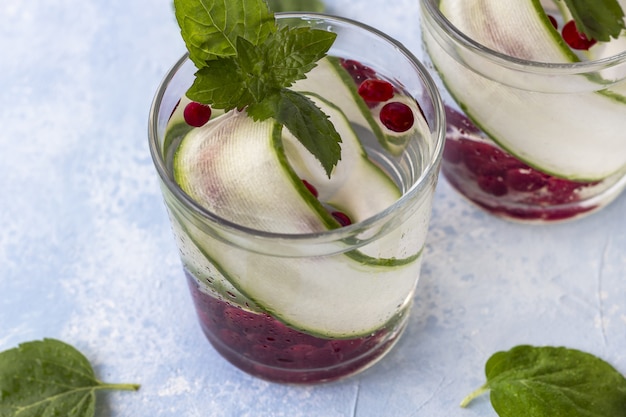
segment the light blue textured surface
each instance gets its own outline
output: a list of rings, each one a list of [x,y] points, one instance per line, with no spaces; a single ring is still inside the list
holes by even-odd
[[[138,393],[109,393],[99,396],[97,417],[139,416],[354,416],[495,417],[486,396],[464,410],[457,407],[462,397],[483,383],[483,364],[492,353],[518,344],[563,345],[598,354],[626,374],[626,194],[600,213],[576,222],[544,227],[526,226],[497,220],[468,205],[442,180],[438,187],[424,268],[408,330],[398,345],[382,362],[360,375],[338,383],[312,387],[294,387],[268,383],[243,374],[220,358],[202,337],[193,312],[148,151],[146,134],[148,110],[153,94],[166,71],[184,51],[169,0],[1,0],[0,13],[0,351],[30,340],[52,337],[71,343],[87,355],[102,381],[142,383]],[[418,1],[328,0],[331,12],[366,22],[394,36],[419,55]]]

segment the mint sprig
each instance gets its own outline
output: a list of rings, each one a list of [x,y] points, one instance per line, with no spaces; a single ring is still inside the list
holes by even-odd
[[[489,390],[492,405],[500,417],[626,417],[626,378],[605,361],[590,354],[578,350],[561,347],[537,347],[522,345],[505,352],[497,352],[488,359],[485,368],[487,383],[464,399],[460,406],[465,407],[475,398]]]
[[[191,59],[198,68],[194,82],[186,94],[190,99],[224,110],[246,110],[256,121],[273,118],[287,128],[320,161],[328,176],[341,157],[340,136],[326,115],[302,94],[288,89],[296,81],[303,78],[329,50],[336,37],[336,33],[304,27],[294,28],[285,27],[279,28],[273,15],[264,0],[174,0],[176,16]]]
[[[34,341],[21,344],[17,347],[0,353],[0,416],[24,417],[59,416],[93,417],[95,413],[96,390],[139,390],[139,384],[107,384],[98,380],[89,362],[78,350],[63,342],[53,339],[45,339],[41,341]]]
[[[577,29],[582,32],[590,39],[594,39],[598,41],[606,42],[613,38],[617,38],[625,27],[624,12],[620,4],[617,0],[563,0],[575,20]]]

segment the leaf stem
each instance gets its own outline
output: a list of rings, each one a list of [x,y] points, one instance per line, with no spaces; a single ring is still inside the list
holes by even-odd
[[[139,390],[140,386],[140,384],[118,384],[104,383],[100,383],[100,385],[96,387],[97,389],[102,390],[114,390],[131,391],[135,391]]]
[[[486,382],[485,384],[471,393],[467,396],[461,401],[460,406],[463,408],[467,407],[470,403],[472,401],[489,390],[489,386]]]

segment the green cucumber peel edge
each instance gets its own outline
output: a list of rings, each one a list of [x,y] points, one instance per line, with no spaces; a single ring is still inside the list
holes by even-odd
[[[222,275],[230,284],[246,298],[252,301],[257,309],[251,311],[263,312],[271,315],[284,324],[294,329],[317,337],[326,338],[330,337],[321,331],[312,331],[293,324],[289,320],[285,320],[279,312],[265,306],[247,293],[235,280],[231,278],[227,270],[210,254],[196,240],[185,225],[185,221],[181,219],[181,216],[186,217],[183,213],[178,213],[174,210],[171,210],[172,215],[178,223],[178,225],[196,247],[205,257]],[[407,258],[406,262],[400,264],[393,262],[388,263],[380,262],[371,265],[376,267],[391,268],[404,265],[410,263]],[[367,329],[360,334],[353,334],[343,337],[333,336],[332,339],[351,339],[371,333],[371,329]],[[396,314],[380,327],[386,327],[393,324],[399,319]],[[350,252],[345,252],[346,256],[358,262],[361,260],[357,257],[356,259],[349,255]],[[413,261],[420,257],[423,249],[418,254],[411,257]],[[365,259],[371,259],[370,257],[360,254]]]

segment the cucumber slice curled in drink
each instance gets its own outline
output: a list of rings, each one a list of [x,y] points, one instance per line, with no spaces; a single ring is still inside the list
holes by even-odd
[[[330,218],[321,217],[311,206],[314,198],[293,198],[300,194],[305,195],[305,187],[295,187],[293,179],[283,170],[279,155],[272,149],[276,127],[274,121],[256,122],[244,112],[233,111],[212,120],[201,128],[191,130],[183,139],[175,155],[173,167],[175,179],[181,188],[197,202],[216,215],[231,222],[248,228],[278,233],[309,233],[326,230],[333,224]]]
[[[211,295],[212,297],[242,306],[245,310],[253,312],[263,312],[253,301],[241,294],[225,276],[220,264],[211,259],[210,255],[204,251],[201,245],[198,245],[192,236],[199,236],[201,232],[198,231],[197,226],[194,222],[185,221],[183,213],[173,206],[170,206],[169,213],[171,218],[172,230],[174,235],[178,241],[182,262],[186,270],[195,277],[200,292]]]
[[[462,50],[444,49],[437,39],[436,28],[428,28],[432,23],[425,21],[424,39],[430,56],[448,90],[468,116],[488,135],[506,150],[529,165],[549,174],[573,180],[586,181],[600,180],[620,171],[626,167],[626,101],[622,95],[603,86],[602,73],[598,77],[570,75],[560,78],[539,77],[504,68],[499,63]],[[450,22],[470,38],[491,49],[530,61],[560,63],[574,63],[578,58],[567,46],[550,22],[539,1],[495,0],[440,0],[440,9]],[[556,85],[579,91],[571,94],[556,93]]]
[[[276,143],[282,147],[288,162],[295,172],[298,178],[305,178],[317,188],[319,200],[323,201],[339,209],[351,214],[353,222],[359,222],[367,219],[384,210],[401,197],[400,191],[393,181],[377,166],[372,163],[352,128],[349,121],[339,108],[319,95],[311,93],[304,93],[310,99],[328,115],[335,126],[341,134],[342,140],[342,158],[329,179],[321,165],[309,151],[287,130],[282,131],[282,141]]]
[[[175,155],[173,166],[175,179],[182,189],[201,205],[222,218],[239,225],[263,231],[290,234],[304,234],[326,231],[340,226],[320,201],[341,207],[357,220],[363,220],[389,207],[401,197],[398,187],[381,169],[369,160],[348,119],[338,108],[320,97],[310,96],[329,117],[342,137],[342,156],[331,178],[325,178],[320,164],[306,152],[287,130],[272,121],[255,122],[244,113],[231,112],[212,120],[201,128],[191,130],[183,139]],[[380,237],[358,249],[349,251],[346,242],[335,242],[337,255],[327,256],[278,257],[241,249],[220,238],[222,232],[207,225],[200,226],[174,207],[173,216],[181,232],[187,234],[195,256],[202,254],[242,297],[292,327],[321,337],[350,338],[366,335],[396,319],[396,313],[410,301],[419,271],[419,259],[423,242],[408,253],[397,242],[409,234],[404,224],[382,232]],[[310,175],[319,191],[319,201],[303,184],[301,175]]]

